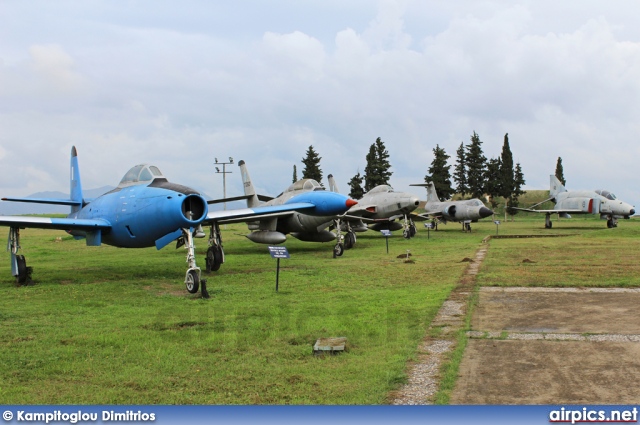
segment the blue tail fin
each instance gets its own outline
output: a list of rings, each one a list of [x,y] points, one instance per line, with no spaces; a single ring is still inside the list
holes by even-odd
[[[82,187],[78,163],[77,151],[74,145],[71,150],[70,171],[70,200],[79,204],[71,205],[71,213],[75,213],[81,209],[84,203]]]

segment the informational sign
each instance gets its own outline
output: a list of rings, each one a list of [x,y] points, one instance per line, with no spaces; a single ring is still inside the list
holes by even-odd
[[[502,223],[498,220],[496,220],[494,222],[496,225],[500,225]]]
[[[281,258],[289,259],[290,258],[290,254],[288,252],[287,248],[284,246],[268,246],[269,251],[272,258],[280,259]]]
[[[391,231],[385,229],[380,231],[383,236],[387,237],[391,236]]]
[[[424,227],[428,229],[433,229],[434,226],[433,223],[424,223]]]

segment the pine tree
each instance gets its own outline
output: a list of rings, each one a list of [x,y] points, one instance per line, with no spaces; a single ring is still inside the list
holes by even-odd
[[[487,160],[483,153],[481,145],[483,144],[475,131],[473,132],[470,144],[466,146],[467,183],[469,192],[474,198],[481,198],[484,193],[485,182],[484,182],[487,165]]]
[[[293,183],[297,182],[298,178],[297,177],[297,168],[295,164],[293,166],[293,174],[292,183]]]
[[[391,166],[388,160],[389,154],[379,136],[375,143],[370,146],[369,152],[366,157],[367,164],[365,168],[365,173],[364,177],[365,185],[364,190],[368,192],[375,187],[379,185],[389,185],[389,179],[392,174],[389,170]]]
[[[498,204],[497,199],[500,195],[502,187],[501,174],[502,163],[500,158],[496,159],[492,158],[488,161],[485,176],[485,186],[484,191],[489,197],[489,201],[494,211]]]
[[[454,167],[453,179],[456,184],[456,192],[460,194],[464,197],[469,191],[467,180],[467,171],[466,160],[465,147],[462,141],[460,145],[456,152],[456,163]]]
[[[302,178],[306,178],[313,179],[322,184],[322,172],[319,165],[321,159],[315,151],[312,145],[310,145],[306,153],[306,157],[302,159],[302,162],[305,166],[302,173]]]
[[[497,195],[506,198],[510,197],[514,188],[514,179],[513,156],[509,144],[508,133],[505,133],[504,140],[501,157],[500,156],[501,163],[499,181],[500,179],[500,187]]]
[[[364,195],[364,191],[362,187],[364,177],[360,175],[359,171],[349,182],[350,191],[349,196],[353,199],[361,199]]]
[[[566,181],[564,177],[563,172],[562,158],[558,157],[555,171],[555,175],[562,184],[564,186],[566,186]]]
[[[514,174],[514,189],[510,197],[508,203],[508,209],[509,214],[514,215],[519,211],[513,208],[519,205],[518,197],[525,193],[522,189],[525,183],[524,177],[520,163],[517,163],[515,167]]]
[[[449,200],[455,192],[452,187],[451,181],[450,168],[451,166],[447,164],[447,161],[450,157],[443,148],[442,149],[437,145],[433,150],[434,158],[428,171],[430,174],[425,176],[424,180],[428,183],[433,182],[439,197],[443,200]]]

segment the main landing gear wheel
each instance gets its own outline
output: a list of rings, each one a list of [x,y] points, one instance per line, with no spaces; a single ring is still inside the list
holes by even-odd
[[[550,229],[552,228],[552,222],[550,221],[549,220],[548,224],[545,224],[545,228]]]
[[[356,242],[356,236],[353,232],[349,232],[345,235],[344,248],[347,249],[352,249]]]
[[[614,219],[607,219],[607,226],[608,228],[612,228],[616,227],[617,222],[616,224],[613,220]]]
[[[189,270],[187,274],[185,283],[187,291],[190,293],[197,293],[199,288],[200,280],[199,276],[196,270]]]
[[[339,243],[334,246],[333,254],[334,252],[334,257],[339,257],[343,255],[344,251],[344,247],[342,243]]]
[[[212,271],[216,271],[220,269],[222,262],[223,255],[222,252],[222,248],[219,246],[211,246],[207,249],[206,258],[206,272],[208,273]]]
[[[416,235],[417,231],[415,224],[411,224],[409,227],[409,231],[410,237],[414,237]]]
[[[404,230],[403,231],[403,236],[405,239],[409,239],[411,237],[410,235],[410,231],[406,229]]]
[[[28,280],[28,269],[26,265],[26,260],[24,256],[22,255],[18,255],[17,254],[16,259],[18,274],[16,277],[17,283],[22,284],[26,283]]]

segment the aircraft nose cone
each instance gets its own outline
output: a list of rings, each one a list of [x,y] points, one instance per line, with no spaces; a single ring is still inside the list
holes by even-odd
[[[486,207],[481,207],[479,211],[479,214],[481,218],[485,218],[490,216],[493,215],[494,212],[490,209]]]
[[[628,215],[634,215],[636,211],[634,211],[636,210],[632,208],[630,211],[630,214]]]
[[[346,204],[347,208],[350,208],[358,203],[354,200],[350,198],[346,200]]]

